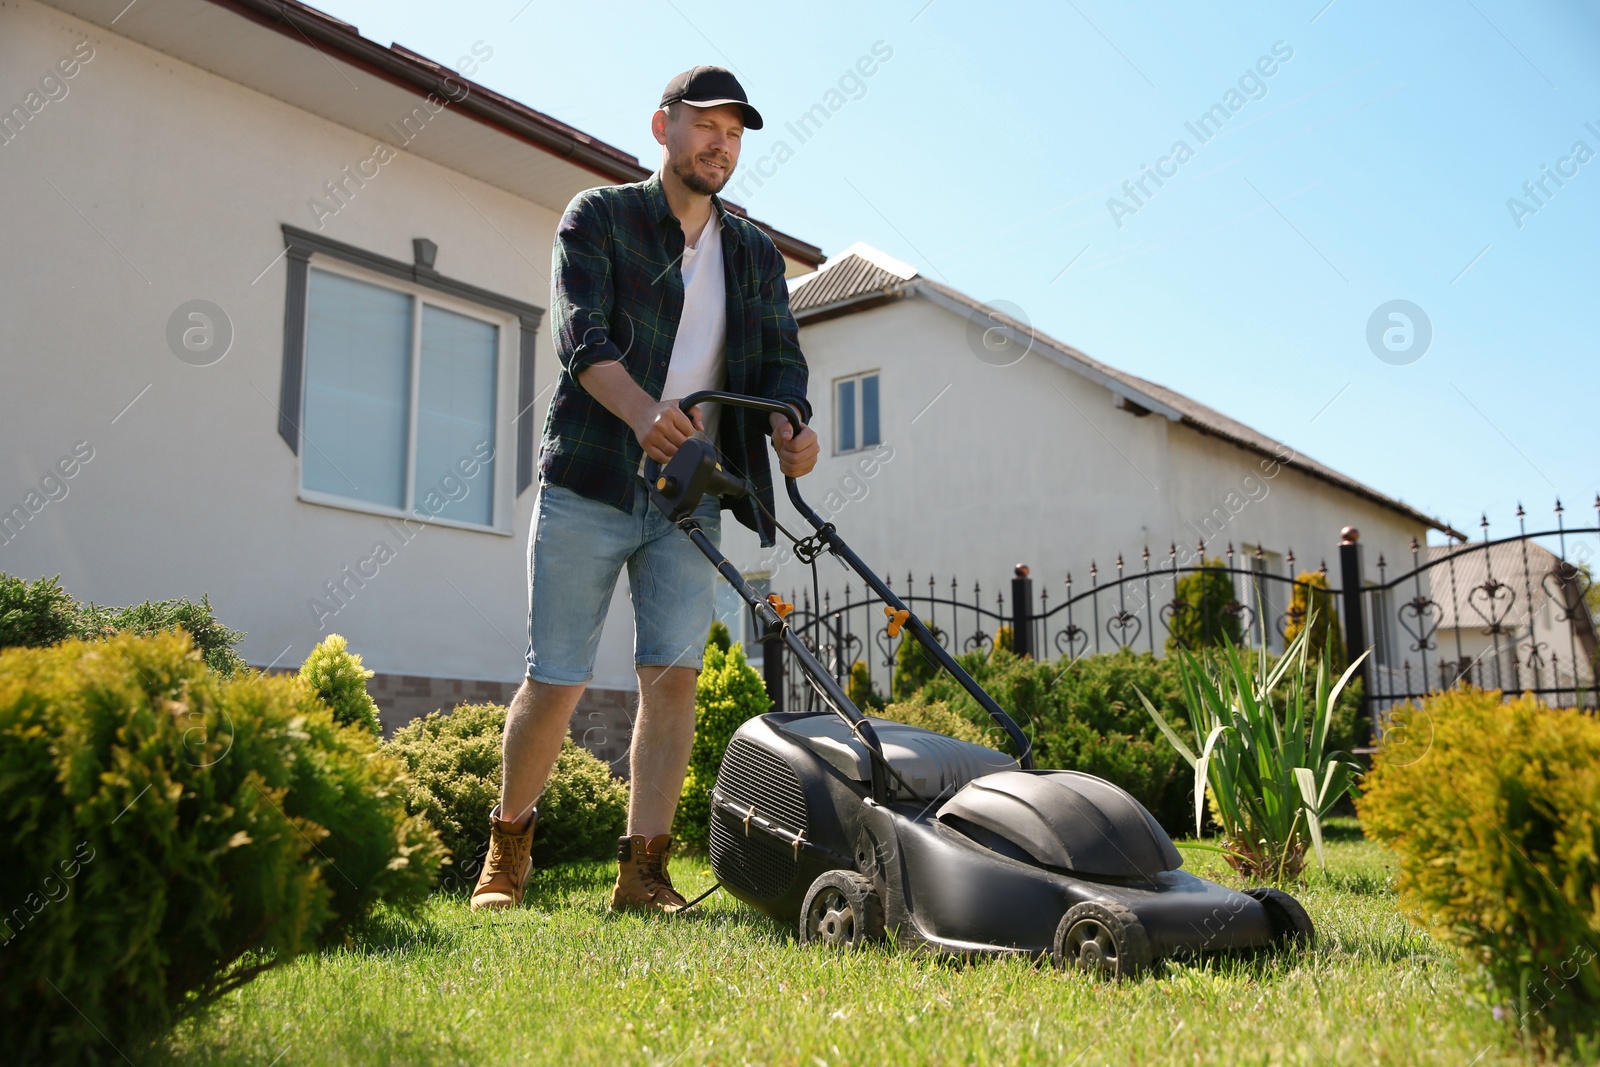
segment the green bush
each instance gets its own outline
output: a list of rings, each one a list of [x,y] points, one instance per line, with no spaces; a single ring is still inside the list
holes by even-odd
[[[726,624],[720,620],[714,620],[709,629],[706,643],[707,647],[714,646],[725,653],[731,645],[731,635]]]
[[[912,634],[910,628],[902,629],[895,657],[895,665],[891,683],[892,698],[897,701],[906,700],[934,678],[945,674],[937,660]],[[936,640],[942,635],[937,627],[929,625],[928,629]]]
[[[1234,584],[1221,559],[1202,559],[1201,569],[1181,576],[1176,583],[1174,600],[1182,605],[1171,620],[1165,649],[1169,654],[1179,648],[1195,650],[1222,646],[1226,641],[1238,646],[1242,639],[1240,616],[1227,608],[1236,603]]]
[[[761,675],[747,663],[742,644],[735,642],[726,653],[715,647],[707,647],[696,689],[696,729],[687,773],[673,823],[673,835],[682,843],[702,849],[708,845],[710,792],[729,741],[740,726],[749,719],[765,713],[772,707]]]
[[[943,701],[914,701],[892,703],[875,712],[879,717],[940,733],[961,740],[984,745],[994,745],[994,739],[990,734],[966,717],[953,710]]]
[[[59,577],[39,579],[31,584],[19,578],[0,572],[0,648],[19,647],[45,647],[81,633],[77,604],[59,585]]]
[[[337,634],[331,634],[312,650],[300,668],[299,677],[310,686],[333,713],[335,721],[343,725],[359,725],[377,737],[383,732],[378,707],[367,691],[366,682],[375,672],[364,668],[360,656],[349,651],[347,639]]]
[[[1070,661],[1040,662],[1000,648],[987,655],[979,650],[956,658],[1019,724],[1032,741],[1036,764],[1042,768],[1075,769],[1107,779],[1132,793],[1173,834],[1193,833],[1192,773],[1144,710],[1136,691],[1143,690],[1171,722],[1185,719],[1181,680],[1175,660],[1127,650]],[[954,677],[942,671],[902,705],[916,705],[940,701],[982,731],[990,746],[1011,752],[1007,739]],[[1329,744],[1347,751],[1352,743],[1360,695],[1347,687],[1337,705]]]
[[[10,649],[0,656],[0,898],[10,910],[0,917],[6,963],[0,970],[0,1046],[19,1062],[122,1062],[111,1046],[130,1051],[157,1037],[170,1023],[307,949],[339,939],[381,901],[408,908],[424,899],[444,856],[435,832],[403,809],[404,772],[364,731],[341,727],[297,678],[254,674],[227,681],[208,669],[187,634],[173,633],[144,638],[123,634],[99,641],[68,640],[46,649]]]
[[[31,584],[0,572],[0,647],[44,647],[71,637],[91,639],[126,633],[147,636],[180,627],[188,633],[209,666],[226,678],[249,668],[233,648],[246,636],[217,622],[207,595],[197,604],[186,599],[146,602],[121,609],[80,603],[59,586],[59,577],[38,579]]]
[[[1485,993],[1530,1042],[1546,1050],[1575,1046],[1580,1062],[1592,1062],[1600,1050],[1600,752],[1600,722],[1588,714],[1547,708],[1530,695],[1507,703],[1498,692],[1458,690],[1428,698],[1420,707],[1397,711],[1383,737],[1357,808],[1366,832],[1393,848],[1399,859],[1400,907],[1444,941],[1457,947],[1476,970]]]
[[[488,818],[500,797],[502,745],[507,709],[499,704],[460,705],[449,713],[436,711],[399,729],[383,748],[409,768],[411,782],[406,800],[409,812],[428,818],[455,859],[442,884],[448,889],[469,889],[475,884],[488,838]],[[600,859],[614,855],[618,838],[626,831],[627,787],[611,775],[607,766],[567,737],[554,770],[538,803],[539,819],[532,850],[534,864],[544,866],[580,859]]]

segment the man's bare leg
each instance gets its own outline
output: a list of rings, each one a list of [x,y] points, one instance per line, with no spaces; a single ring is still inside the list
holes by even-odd
[[[698,670],[690,667],[659,667],[638,666],[640,699],[630,751],[631,783],[628,822],[629,835],[643,835],[647,840],[670,832],[684,780],[695,731],[695,694]]]
[[[522,823],[535,805],[554,767],[578,701],[585,689],[585,685],[553,685],[526,678],[510,703],[503,742],[501,809],[503,818]]]

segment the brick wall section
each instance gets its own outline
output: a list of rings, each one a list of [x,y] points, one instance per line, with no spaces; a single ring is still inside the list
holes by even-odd
[[[378,705],[385,738],[391,736],[396,729],[435,710],[448,710],[465,703],[488,703],[509,704],[520,683],[407,676],[380,672],[368,681],[368,691]],[[572,718],[570,730],[574,739],[611,767],[613,773],[625,779],[628,775],[628,752],[638,697],[634,691],[591,688],[585,688]]]

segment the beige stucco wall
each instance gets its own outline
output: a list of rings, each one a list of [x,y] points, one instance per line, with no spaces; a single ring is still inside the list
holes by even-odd
[[[0,153],[10,252],[0,266],[0,404],[0,501],[8,509],[81,441],[94,455],[18,536],[0,548],[0,570],[31,577],[59,573],[70,592],[105,603],[209,594],[221,620],[249,632],[242,649],[252,663],[297,663],[323,634],[306,602],[330,579],[394,535],[380,517],[300,502],[298,461],[277,433],[285,290],[282,223],[317,229],[307,202],[344,168],[372,156],[373,140],[34,3],[0,4],[0,100],[9,109],[84,38],[95,55]],[[432,527],[404,546],[331,622],[377,671],[506,681],[521,678],[525,625],[525,537],[534,490],[518,498],[505,534]],[[402,152],[325,224],[324,236],[410,263],[414,236],[438,242],[437,269],[448,276],[546,308],[554,212]],[[165,338],[169,314],[192,298],[222,306],[234,328],[233,348],[215,366],[193,367],[174,357]],[[538,346],[539,426],[556,367],[545,332]],[[499,491],[510,492],[515,455],[501,451]]]

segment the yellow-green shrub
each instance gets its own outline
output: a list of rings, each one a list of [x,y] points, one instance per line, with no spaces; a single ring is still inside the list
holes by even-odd
[[[168,1023],[298,953],[337,937],[381,900],[408,906],[424,898],[444,855],[434,831],[403,809],[404,772],[365,731],[341,726],[298,678],[249,674],[227,681],[208,668],[187,633],[122,636],[0,652],[0,856],[0,939],[0,1045],[22,1062],[120,1061],[106,1041],[129,1050],[160,1034]]]
[[[300,668],[299,677],[308,684],[332,711],[336,722],[342,725],[358,725],[379,736],[382,730],[378,707],[367,691],[366,683],[375,673],[364,668],[360,655],[350,652],[346,638],[337,634],[331,634],[312,650]]]
[[[1457,946],[1479,970],[1493,1004],[1506,1010],[1530,1038],[1540,1044],[1592,1043],[1600,1036],[1600,722],[1591,715],[1547,708],[1530,696],[1504,703],[1500,693],[1464,689],[1429,698],[1421,707],[1398,711],[1376,756],[1357,808],[1366,832],[1394,848],[1400,859],[1399,887],[1401,908],[1444,940]]]
[[[994,727],[991,735],[965,716],[955,711],[944,701],[914,700],[893,703],[871,713],[890,720],[933,731],[968,742],[990,746],[1001,744],[1005,740],[998,727]]]

